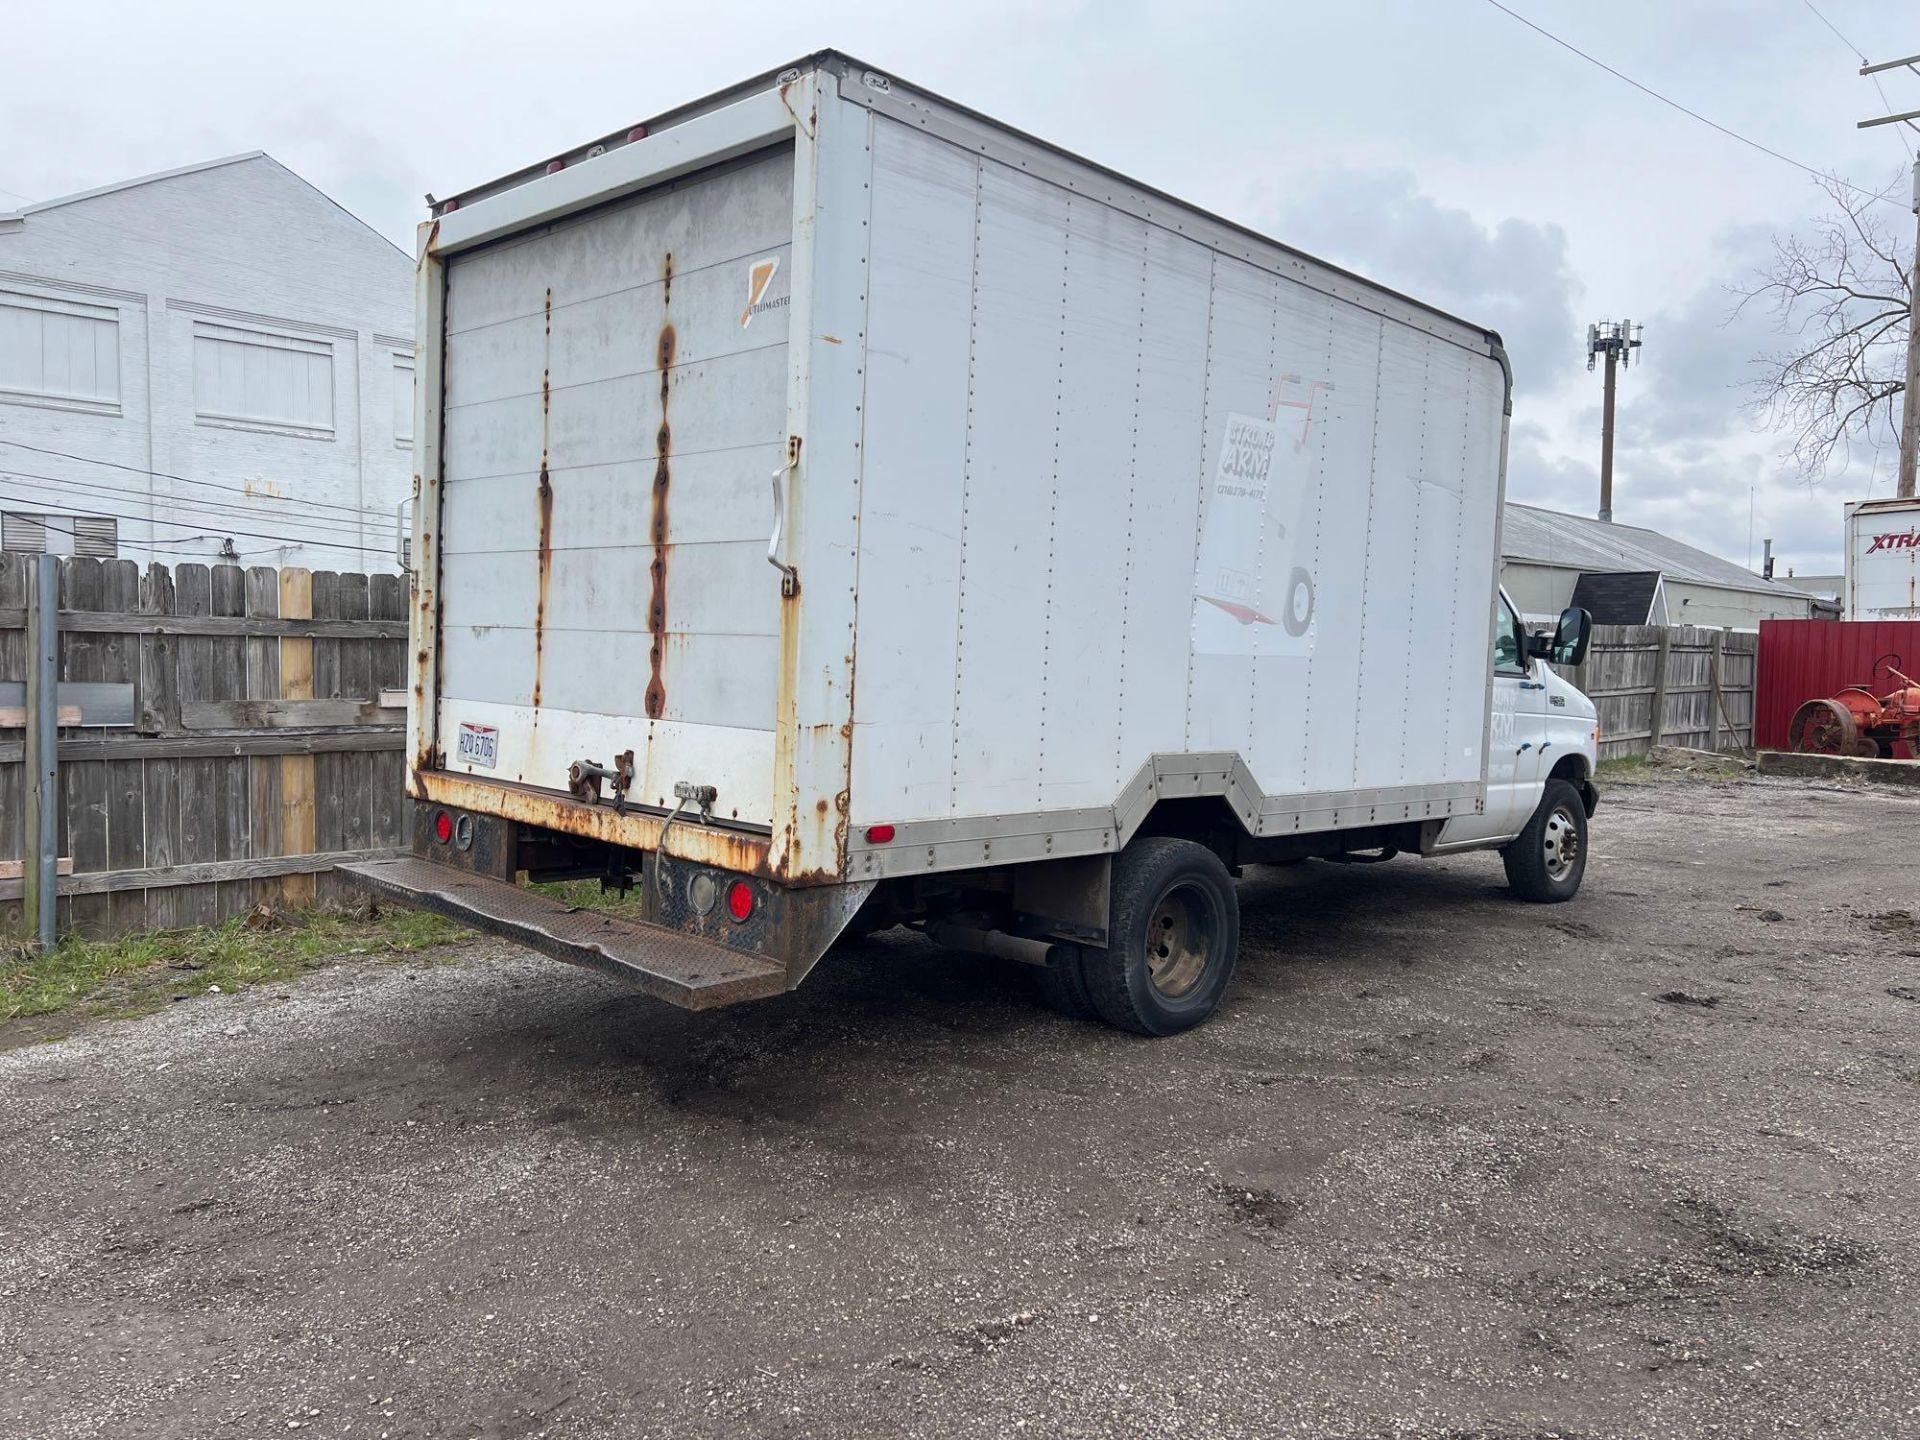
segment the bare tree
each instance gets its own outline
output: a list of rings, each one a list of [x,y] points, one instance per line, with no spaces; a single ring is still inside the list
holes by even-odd
[[[1819,182],[1836,210],[1815,220],[1806,233],[1774,237],[1772,261],[1740,288],[1735,314],[1752,304],[1769,306],[1785,345],[1758,358],[1751,410],[1770,428],[1790,434],[1793,462],[1808,481],[1821,479],[1838,457],[1844,467],[1856,443],[1874,449],[1898,442],[1911,298],[1912,252],[1881,217],[1906,216],[1903,176],[1877,196],[1829,176]]]

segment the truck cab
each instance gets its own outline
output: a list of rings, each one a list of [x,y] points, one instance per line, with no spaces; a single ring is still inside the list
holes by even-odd
[[[1530,635],[1504,588],[1496,596],[1492,613],[1491,678],[1487,755],[1487,798],[1483,813],[1449,819],[1426,854],[1495,847],[1501,848],[1512,885],[1527,900],[1568,900],[1578,890],[1585,863],[1585,823],[1599,803],[1593,776],[1597,761],[1597,711],[1592,701],[1552,668],[1581,663],[1590,639],[1592,619],[1584,610],[1568,609],[1551,636]]]

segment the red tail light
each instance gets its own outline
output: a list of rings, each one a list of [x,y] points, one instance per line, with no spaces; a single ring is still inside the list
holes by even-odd
[[[754,894],[751,886],[745,880],[734,880],[726,892],[729,913],[735,922],[743,922],[751,916],[754,908]]]
[[[895,838],[896,830],[895,825],[882,823],[867,827],[865,834],[866,841],[871,844],[883,844],[891,842]]]
[[[451,841],[454,831],[454,823],[449,813],[444,810],[436,812],[434,820],[434,829],[437,840],[442,844],[446,844]]]

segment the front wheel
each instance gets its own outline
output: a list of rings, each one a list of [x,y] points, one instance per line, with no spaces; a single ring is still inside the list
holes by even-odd
[[[1541,800],[1525,829],[1502,852],[1509,885],[1518,898],[1537,903],[1557,903],[1572,899],[1581,887],[1587,855],[1588,823],[1586,808],[1577,789],[1565,780],[1548,779]]]
[[[1088,999],[1101,1018],[1115,1027],[1153,1036],[1171,1035],[1200,1024],[1215,1011],[1230,981],[1237,955],[1239,918],[1235,888],[1225,866],[1211,850],[1194,842],[1166,837],[1143,837],[1128,845],[1112,862],[1108,947],[1080,947],[1080,968]]]

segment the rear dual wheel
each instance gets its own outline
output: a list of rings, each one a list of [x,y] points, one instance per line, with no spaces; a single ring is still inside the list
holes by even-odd
[[[1055,945],[1040,979],[1042,993],[1062,1013],[1103,1020],[1118,1028],[1153,1036],[1171,1035],[1200,1024],[1215,1011],[1232,977],[1239,937],[1237,898],[1231,876],[1214,852],[1194,842],[1166,837],[1144,837],[1127,846],[1112,862],[1108,946]]]

